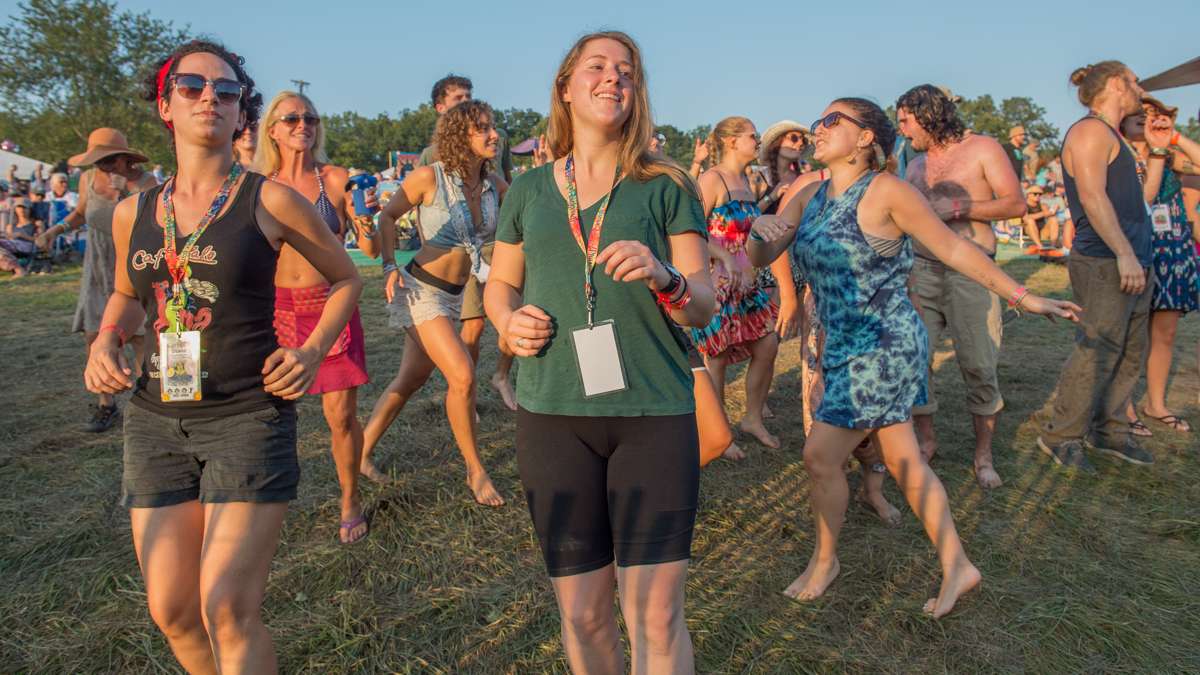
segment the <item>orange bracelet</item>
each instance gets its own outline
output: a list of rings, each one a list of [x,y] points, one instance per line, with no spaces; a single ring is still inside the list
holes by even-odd
[[[98,332],[99,333],[110,331],[117,333],[120,341],[121,346],[124,346],[128,340],[126,332],[119,326],[115,324],[110,324],[101,327]]]
[[[1169,143],[1170,146],[1177,146],[1181,137],[1181,132],[1177,131],[1171,139]]]

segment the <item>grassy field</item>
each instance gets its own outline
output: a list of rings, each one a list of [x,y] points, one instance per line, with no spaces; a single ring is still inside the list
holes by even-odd
[[[906,505],[903,525],[887,529],[865,508],[852,505],[842,537],[842,576],[822,600],[802,606],[779,593],[803,568],[813,547],[798,411],[798,344],[783,346],[771,400],[784,449],[772,452],[744,439],[750,458],[739,465],[721,461],[704,472],[686,609],[701,672],[1200,672],[1200,499],[1197,440],[1154,427],[1155,466],[1137,467],[1095,457],[1096,476],[1075,475],[1056,468],[1033,444],[1072,336],[1068,326],[1024,317],[1007,326],[1000,376],[1008,405],[997,432],[997,467],[1007,484],[991,493],[977,487],[971,475],[971,428],[958,371],[941,344],[935,383],[943,407],[937,422],[942,447],[934,468],[946,484],[965,548],[985,575],[983,586],[940,623],[921,616],[921,604],[937,590],[939,574],[933,550]],[[441,410],[444,383],[436,377],[385,437],[378,458],[398,479],[391,487],[366,486],[373,533],[352,549],[336,545],[337,487],[318,401],[309,398],[301,407],[300,451],[304,476],[274,561],[264,612],[278,647],[283,672],[422,672],[519,673],[564,672],[556,611],[521,494],[515,460],[513,419],[489,388],[481,391],[481,443],[487,465],[509,504],[498,511],[474,505],[463,483],[463,470]],[[78,286],[77,269],[0,285],[0,485],[0,672],[178,672],[168,648],[148,617],[125,510],[118,506],[121,434],[90,435],[78,431],[88,413],[80,375],[84,359],[81,337],[67,332]],[[373,382],[360,395],[363,416],[399,363],[401,340],[385,326],[378,271],[369,267],[363,304]],[[1169,401],[1200,427],[1196,350],[1200,324],[1190,316],[1181,327]],[[1066,269],[1017,259],[1006,267],[1038,293],[1067,294]],[[742,414],[740,373],[730,403],[733,420]],[[497,350],[487,345],[480,372],[490,373]],[[886,492],[897,506],[903,501],[890,480]]]

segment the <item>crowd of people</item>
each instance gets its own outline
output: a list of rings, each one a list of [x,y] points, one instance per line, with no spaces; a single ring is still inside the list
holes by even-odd
[[[1166,381],[1178,319],[1199,301],[1193,219],[1180,176],[1200,173],[1200,146],[1174,131],[1174,110],[1144,94],[1130,69],[1112,60],[1081,68],[1070,76],[1088,113],[1066,135],[1060,160],[1043,165],[1019,128],[1004,142],[965,128],[948,91],[917,85],[896,100],[896,123],[872,100],[837,97],[808,125],[782,120],[761,134],[748,117],[718,120],[689,170],[665,158],[651,115],[641,50],[624,32],[598,32],[572,44],[554,75],[548,127],[532,168],[514,176],[506,138],[466,77],[445,77],[431,91],[439,119],[428,149],[384,205],[325,157],[322,118],[313,100],[299,92],[281,91],[265,107],[242,58],[208,40],[182,44],[144,78],[143,92],[172,138],[178,170],[164,182],[138,167],[147,160],[114,129],[97,129],[71,164],[85,168],[77,201],[41,230],[29,207],[15,208],[8,241],[43,247],[86,222],[89,237],[75,327],[88,337],[85,387],[98,396],[98,428],[117,420],[116,395],[133,391],[124,418],[123,505],[128,506],[150,614],[188,672],[273,672],[276,652],[260,611],[287,504],[298,492],[296,399],[320,394],[342,496],[339,541],[349,546],[370,535],[357,481],[390,479],[377,457],[383,435],[436,369],[446,379],[445,414],[466,468],[466,488],[480,506],[504,505],[479,453],[476,368],[486,321],[496,328],[501,356],[489,382],[516,416],[516,454],[524,495],[559,609],[563,649],[574,672],[622,673],[626,666],[613,602],[619,598],[635,672],[693,672],[685,592],[702,467],[719,458],[746,459],[724,407],[728,367],[747,360],[741,433],[766,448],[781,444],[770,428],[801,421],[815,544],[809,564],[783,592],[801,602],[821,596],[840,573],[837,548],[848,500],[845,464],[853,454],[862,468],[862,498],[889,524],[902,517],[881,491],[891,475],[936,548],[943,583],[924,611],[940,618],[982,580],[957,535],[946,492],[935,471],[937,400],[929,384],[933,349],[951,337],[975,433],[974,470],[981,487],[1000,488],[991,444],[1004,401],[996,372],[1006,310],[1078,322],[1076,341],[1038,445],[1056,464],[1090,470],[1089,447],[1137,465],[1154,461],[1135,436],[1152,433],[1132,408],[1133,386],[1144,373],[1149,394],[1141,415],[1173,434],[1191,431],[1165,404]],[[382,264],[389,328],[404,336],[400,368],[361,423],[356,392],[370,377],[358,301],[363,284],[343,245],[348,235]],[[1013,221],[1040,247],[1064,248],[1075,302],[1035,296],[996,265],[997,244]],[[766,403],[781,340],[801,338],[802,399],[778,418]],[[404,266],[396,261],[396,221],[413,217],[422,246]]]

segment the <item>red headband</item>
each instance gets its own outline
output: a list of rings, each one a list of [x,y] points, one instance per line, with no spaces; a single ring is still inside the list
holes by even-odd
[[[165,62],[159,70],[156,77],[157,91],[157,100],[161,102],[168,74],[175,61],[175,57],[173,55]],[[168,129],[173,129],[173,125],[170,121],[163,122]]]

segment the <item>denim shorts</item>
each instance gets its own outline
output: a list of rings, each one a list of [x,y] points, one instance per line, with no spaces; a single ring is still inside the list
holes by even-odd
[[[157,508],[198,500],[204,503],[244,502],[286,502],[295,498],[300,475],[297,453],[297,415],[294,406],[271,407],[216,417],[180,419],[163,416],[135,405],[126,406],[124,421],[124,465],[122,485],[122,504],[129,508]]]

